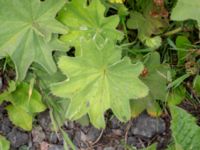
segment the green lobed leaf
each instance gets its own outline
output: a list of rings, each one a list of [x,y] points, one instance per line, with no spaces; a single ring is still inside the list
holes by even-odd
[[[137,29],[138,31],[138,36],[141,41],[147,40],[145,39],[148,38],[153,34],[157,34],[161,32],[160,28],[164,27],[164,22],[161,22],[163,21],[152,17],[149,15],[144,15],[136,11],[130,13],[130,17],[127,22],[127,27],[131,29]]]
[[[38,91],[34,89],[30,89],[32,88],[26,83],[22,83],[16,86],[14,83],[15,82],[10,82],[9,87],[10,90],[9,90],[4,93],[0,94],[0,101],[6,100],[7,101],[11,102],[11,104],[6,107],[9,117],[14,124],[19,127],[23,128],[24,130],[28,130],[28,131],[32,129],[32,123],[33,117],[35,114],[36,113],[44,111],[46,108],[46,107],[42,102],[42,98]]]
[[[52,33],[66,33],[66,27],[56,20],[55,17],[58,11],[61,9],[65,2],[64,0],[47,0],[43,1],[37,0],[0,0],[0,57],[4,57],[8,56],[11,58],[15,65],[17,75],[17,79],[22,80],[25,78],[27,70],[32,63],[35,62],[41,65],[48,73],[52,73],[56,72],[56,66],[53,60],[52,55],[52,50],[59,48],[61,43],[58,42],[57,38],[52,38]]]
[[[9,150],[10,148],[10,143],[7,139],[6,141],[6,138],[0,135],[0,150]]]
[[[177,4],[176,4],[175,8],[173,8],[171,15],[171,19],[173,20],[182,21],[190,19],[193,19],[197,21],[200,27],[200,11],[199,7],[200,9],[200,4],[199,0],[190,0],[192,1],[184,0],[178,0]]]
[[[160,100],[164,101],[166,100],[167,90],[167,74],[170,70],[170,68],[169,66],[165,64],[161,64],[160,61],[160,57],[159,53],[155,52],[153,52],[149,54],[149,57],[145,63],[145,67],[146,67],[148,72],[146,76],[142,77],[141,78],[144,83],[149,87],[150,91],[150,97],[155,100]]]
[[[63,9],[59,12],[58,16],[58,20],[59,20],[67,26],[70,30],[67,34],[61,37],[62,40],[69,43],[77,48],[80,46],[80,43],[83,38],[90,39],[94,39],[98,36],[100,36],[104,39],[108,38],[109,39],[117,40],[121,40],[123,36],[122,32],[116,30],[117,25],[118,27],[119,21],[119,16],[115,15],[109,17],[105,17],[104,15],[105,11],[105,7],[104,6],[100,1],[101,0],[91,0],[88,6],[86,0],[71,0],[73,1],[67,3]]]
[[[71,99],[69,107],[66,115],[69,119],[76,120],[88,113],[91,121],[94,126],[98,128],[105,128],[104,112],[110,108],[119,119],[121,121],[125,121],[129,120],[131,116],[130,105],[129,100],[132,98],[138,98],[146,96],[148,93],[148,88],[140,81],[138,77],[143,69],[143,65],[141,63],[131,64],[131,61],[127,58],[121,59],[121,50],[117,47],[110,41],[106,40],[104,44],[100,46],[95,43],[97,42],[89,40],[91,41],[85,41],[82,47],[81,56],[73,57],[61,57],[58,63],[58,65],[62,72],[68,77],[65,81],[52,85],[52,92],[56,95],[62,97],[67,97]]]
[[[200,128],[196,123],[196,119],[191,115],[184,110],[176,106],[171,106],[170,109],[172,117],[171,124],[172,135],[174,139],[176,149],[187,150],[196,150],[200,149],[199,138],[200,140]]]
[[[146,59],[144,63],[146,71],[147,71],[145,75],[141,75],[140,79],[147,85],[149,89],[149,93],[146,97],[131,101],[131,106],[132,116],[135,117],[137,116],[146,109],[149,115],[154,116],[156,116],[161,115],[162,111],[162,110],[159,105],[156,101],[157,100],[165,101],[167,96],[167,74],[170,70],[169,66],[165,64],[161,64],[160,61],[160,56],[158,52],[153,52],[148,54],[148,58]]]

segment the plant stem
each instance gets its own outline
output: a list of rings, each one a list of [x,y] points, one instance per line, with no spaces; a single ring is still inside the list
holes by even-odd
[[[182,27],[178,27],[180,28],[177,28],[168,32],[165,33],[164,36],[168,36],[173,35],[181,31],[182,31]]]

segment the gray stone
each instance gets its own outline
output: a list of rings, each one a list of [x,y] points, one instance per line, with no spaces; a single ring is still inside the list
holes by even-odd
[[[37,143],[41,143],[45,138],[45,134],[42,129],[41,126],[36,126],[38,127],[33,128],[32,132],[33,142]]]
[[[14,128],[7,136],[7,137],[10,142],[12,147],[17,148],[28,143],[29,142],[29,138],[28,134],[20,131]]]
[[[133,126],[131,127],[131,131],[133,135],[135,135],[147,138],[152,138],[154,135],[162,133],[165,131],[166,127],[164,120],[161,118],[157,118],[149,116],[147,113],[143,113],[139,116],[133,121]]]
[[[49,150],[64,150],[64,147],[61,145],[50,145],[48,149]]]
[[[74,136],[73,143],[76,144],[74,145],[78,147],[81,146],[81,148],[86,148],[87,146],[84,142],[84,140],[83,142],[81,138],[83,138],[83,134],[85,134],[83,132],[79,130],[80,131],[76,131]]]
[[[100,136],[101,130],[99,130],[93,127],[91,127],[88,132],[86,136],[87,136],[87,141],[93,142]]]
[[[43,129],[43,130],[47,131],[51,131],[51,119],[49,115],[49,111],[47,111],[40,113],[38,116],[38,121],[40,125]]]
[[[138,142],[137,138],[135,137],[128,137],[127,142],[128,145],[136,145]]]
[[[12,125],[9,119],[7,118],[5,118],[3,117],[0,123],[0,131],[4,134],[6,135],[7,134],[10,132],[11,132]]]
[[[58,144],[56,143],[60,140],[58,138],[59,134],[58,136],[55,132],[51,132],[48,136],[48,141],[53,144]]]
[[[115,150],[115,148],[111,147],[106,147],[102,150]]]
[[[121,128],[121,124],[119,120],[115,117],[114,117],[110,120],[111,122],[111,128],[113,129],[117,129]]]

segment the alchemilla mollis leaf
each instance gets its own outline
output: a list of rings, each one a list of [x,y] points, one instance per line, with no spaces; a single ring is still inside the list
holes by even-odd
[[[115,40],[121,40],[123,37],[123,33],[117,30],[116,27],[118,26],[119,22],[119,16],[115,15],[107,17],[103,16],[105,15],[105,8],[103,4],[102,4],[100,0],[94,0],[90,1],[89,5],[87,5],[87,0],[72,0],[71,2],[67,3],[63,9],[59,12],[58,19],[59,20],[67,26],[70,30],[66,35],[62,36],[62,38],[61,39],[67,42],[76,47],[79,47],[80,42],[82,38],[93,39],[94,39],[98,36],[100,36],[105,39],[106,38],[112,39]]]
[[[182,21],[190,19],[193,19],[197,21],[200,28],[200,8],[199,10],[200,5],[200,1],[198,0],[194,0],[190,1],[186,0],[178,0],[176,5],[173,9],[171,15],[171,20]]]
[[[41,65],[47,72],[52,73],[56,71],[56,66],[53,60],[52,55],[52,51],[56,47],[52,47],[50,43],[57,39],[51,39],[53,33],[66,33],[66,27],[56,20],[55,17],[58,11],[62,8],[65,3],[65,0],[47,0],[43,1],[37,0],[0,0],[0,56],[3,57],[9,56],[15,64],[16,68],[17,75],[17,79],[23,80],[30,65],[35,62]]]
[[[67,77],[65,81],[52,85],[51,89],[54,95],[62,97],[66,97],[71,99],[68,110],[66,116],[68,119],[75,120],[86,114],[89,114],[90,119],[93,125],[98,128],[105,128],[104,112],[110,108],[120,121],[125,121],[129,120],[131,116],[130,103],[130,99],[133,98],[134,99],[146,96],[148,93],[148,89],[145,84],[140,81],[138,77],[143,69],[143,65],[139,62],[135,64],[132,64],[129,58],[125,57],[126,58],[121,59],[121,49],[113,44],[114,43],[108,40],[100,45],[96,44],[95,40],[89,40],[88,42],[84,41],[81,48],[81,56],[72,57],[64,56],[59,59],[58,65],[61,70]]]

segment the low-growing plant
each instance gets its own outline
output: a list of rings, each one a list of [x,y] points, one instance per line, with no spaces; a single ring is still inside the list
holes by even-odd
[[[90,123],[97,128],[106,128],[105,114],[109,111],[122,122],[126,122],[146,110],[149,115],[156,117],[169,110],[171,114],[172,146],[167,149],[182,150],[199,150],[198,137],[199,128],[191,115],[175,105],[179,104],[187,98],[199,102],[200,90],[200,78],[199,74],[200,68],[199,54],[198,31],[200,23],[200,4],[198,0],[178,0],[174,1],[166,0],[48,0],[0,0],[0,92],[0,104],[4,103],[9,117],[13,124],[27,131],[31,131],[33,121],[35,116],[48,108],[52,121],[53,129],[60,131],[64,139],[64,146],[67,150],[69,145],[72,149],[76,148],[61,127],[66,120]],[[4,137],[0,135],[0,149],[9,150],[9,143]],[[10,68],[15,71],[15,81],[6,76]],[[146,149],[156,149],[155,143]],[[186,132],[179,132],[184,128]]]

